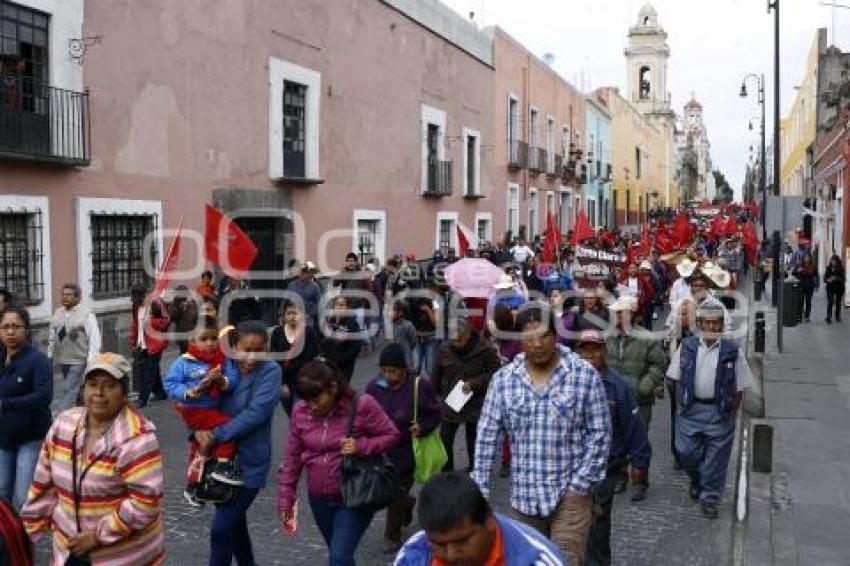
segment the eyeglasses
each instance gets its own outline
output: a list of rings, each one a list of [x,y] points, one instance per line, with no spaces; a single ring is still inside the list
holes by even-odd
[[[26,328],[24,325],[18,324],[6,324],[1,326],[0,327],[0,331],[5,331],[3,332],[12,331],[18,331],[22,330]]]

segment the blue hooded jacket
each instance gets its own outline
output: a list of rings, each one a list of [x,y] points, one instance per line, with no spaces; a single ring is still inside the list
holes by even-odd
[[[494,513],[496,521],[501,531],[503,540],[505,560],[505,566],[567,566],[567,561],[563,554],[554,544],[535,529],[498,513]],[[431,549],[425,531],[420,531],[411,537],[402,548],[398,554],[394,563],[395,566],[430,566],[432,559]]]

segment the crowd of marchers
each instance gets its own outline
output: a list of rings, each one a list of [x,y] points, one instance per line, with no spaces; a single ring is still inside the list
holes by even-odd
[[[376,513],[386,513],[384,551],[402,565],[483,564],[611,564],[611,515],[616,493],[628,491],[634,503],[648,498],[652,452],[648,434],[656,404],[666,399],[672,419],[670,446],[677,467],[690,478],[689,494],[706,518],[715,520],[721,511],[738,410],[752,379],[744,348],[734,336],[736,297],[729,293],[753,266],[761,277],[761,251],[732,230],[717,239],[699,225],[676,254],[658,248],[660,228],[656,222],[639,237],[601,232],[578,240],[570,233],[552,250],[543,242],[514,241],[464,250],[460,259],[450,248],[421,263],[409,256],[394,257],[380,267],[349,253],[340,271],[320,279],[312,262],[294,265],[276,325],[263,320],[266,308],[242,280],[205,273],[195,290],[179,285],[168,298],[151,293],[143,283],[132,288],[131,360],[102,350],[96,315],[86,308],[77,285],[63,286],[62,304],[51,321],[47,352],[32,344],[29,314],[7,293],[0,294],[0,517],[3,549],[19,564],[31,564],[31,542],[46,534],[52,538],[52,564],[161,564],[167,562],[163,528],[163,469],[154,423],[144,414],[148,402],[167,399],[186,424],[191,450],[186,465],[185,505],[214,505],[208,552],[210,565],[255,564],[247,513],[272,471],[272,418],[279,404],[287,415],[284,456],[277,469],[277,523],[285,534],[298,537],[298,506],[307,505],[327,546],[329,565],[353,564],[359,543]],[[451,270],[462,261],[487,263],[496,270],[483,293],[452,286]],[[590,278],[579,246],[626,256],[602,278]],[[781,265],[807,289],[820,283],[805,246]],[[378,349],[378,372],[361,392],[350,381],[362,350]],[[491,472],[510,478],[510,509],[499,513],[488,502]],[[823,278],[831,304],[841,304],[844,266],[833,257]],[[162,368],[170,335],[180,352],[175,361]],[[467,469],[456,458],[455,444],[462,427]],[[62,392],[53,398],[54,370],[61,371]],[[415,517],[422,531],[404,539]],[[297,487],[306,475],[306,498]]]

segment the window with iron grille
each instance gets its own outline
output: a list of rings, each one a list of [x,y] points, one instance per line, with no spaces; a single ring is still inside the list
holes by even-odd
[[[153,240],[148,240],[149,247],[145,247],[145,240],[149,232],[157,229],[155,215],[104,215],[92,214],[91,219],[92,257],[92,294],[95,299],[119,297],[128,295],[132,286],[137,283],[144,283],[150,287],[153,278],[145,270],[145,254],[149,259],[149,265],[157,266],[155,246]]]
[[[478,241],[481,242],[488,240],[489,220],[485,219],[478,219],[476,229]]]
[[[453,225],[453,220],[440,220],[439,237],[439,248],[444,254],[451,246],[451,236]]]
[[[44,296],[43,264],[42,219],[42,211],[16,213],[10,212],[0,213],[0,285],[12,294],[15,301],[27,305],[35,305],[41,302]]]
[[[379,220],[368,220],[360,219],[357,221],[358,237],[358,249],[361,265],[364,265],[374,259],[376,255],[376,244],[378,236]]]
[[[306,166],[306,106],[307,86],[291,81],[284,81],[283,102],[283,147],[284,175],[288,177],[297,178],[305,176]]]

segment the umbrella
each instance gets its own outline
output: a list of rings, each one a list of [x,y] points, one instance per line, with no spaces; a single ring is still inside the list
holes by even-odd
[[[463,258],[447,267],[444,272],[444,276],[450,288],[464,297],[469,298],[487,298],[494,292],[493,285],[499,281],[500,277],[505,273],[499,268],[486,259],[478,258]]]

